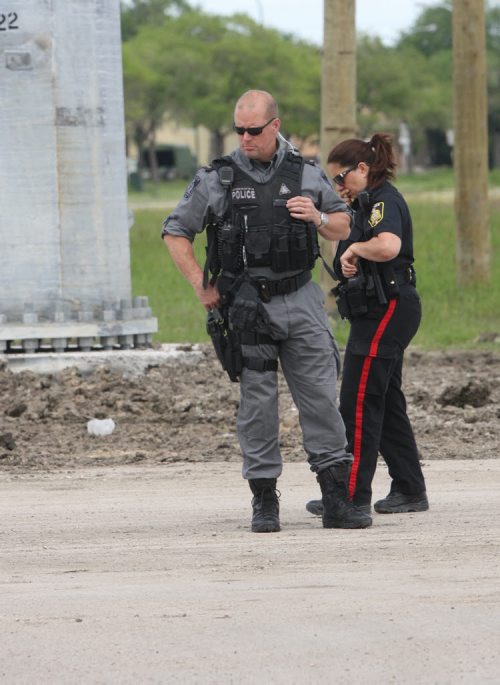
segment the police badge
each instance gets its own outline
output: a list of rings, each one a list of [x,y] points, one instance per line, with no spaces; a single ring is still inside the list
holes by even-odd
[[[368,221],[369,225],[374,228],[383,220],[384,216],[384,202],[378,202],[373,205],[370,217]]]

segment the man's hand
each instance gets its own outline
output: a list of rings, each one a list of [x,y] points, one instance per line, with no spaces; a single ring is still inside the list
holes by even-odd
[[[296,196],[288,200],[286,205],[289,212],[292,217],[307,222],[313,223],[317,228],[321,236],[327,240],[333,241],[346,239],[349,235],[350,231],[350,216],[344,212],[334,212],[327,214],[328,218],[328,224],[321,226],[321,212],[315,206],[310,198],[302,196]]]
[[[307,222],[311,222],[318,226],[320,222],[320,213],[316,208],[310,198],[302,196],[295,196],[287,201],[286,207],[292,217]]]
[[[193,287],[198,298],[200,302],[204,307],[208,311],[219,306],[220,302],[220,296],[216,286],[208,285],[206,289],[204,289],[202,283],[195,285],[193,283]]]
[[[192,245],[189,240],[183,237],[170,235],[166,234],[163,239],[169,251],[174,262],[179,270],[191,284],[200,302],[204,307],[208,311],[220,304],[220,297],[216,286],[208,285],[206,289],[203,286],[203,271],[196,261]]]

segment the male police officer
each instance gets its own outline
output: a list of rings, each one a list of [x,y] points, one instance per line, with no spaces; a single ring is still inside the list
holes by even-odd
[[[282,470],[278,436],[277,362],[278,358],[299,414],[304,444],[311,470],[316,473],[323,495],[323,526],[329,528],[363,528],[372,524],[370,516],[354,507],[347,497],[347,482],[353,456],[346,451],[345,429],[336,405],[336,380],[340,357],[323,306],[323,292],[311,279],[311,270],[318,255],[317,232],[329,240],[345,239],[350,233],[350,211],[336,194],[323,173],[316,165],[305,162],[281,135],[277,106],[272,96],[264,91],[252,90],[243,94],[235,104],[234,129],[239,137],[239,149],[198,172],[174,211],[165,221],[162,235],[176,265],[191,284],[201,304],[209,312],[230,301],[229,325],[241,335],[243,366],[240,375],[240,403],[237,421],[238,436],[243,457],[243,477],[248,480],[253,496],[252,532],[274,532],[280,530],[279,507],[276,485]],[[192,241],[209,223],[216,229],[215,246],[208,248],[218,264],[210,269],[219,279],[208,282],[194,256]]]

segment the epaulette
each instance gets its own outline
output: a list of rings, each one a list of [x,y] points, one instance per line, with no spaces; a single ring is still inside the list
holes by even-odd
[[[231,156],[228,155],[212,160],[210,164],[206,166],[202,167],[205,171],[209,172],[217,170],[221,167],[229,164],[233,164],[233,160]]]

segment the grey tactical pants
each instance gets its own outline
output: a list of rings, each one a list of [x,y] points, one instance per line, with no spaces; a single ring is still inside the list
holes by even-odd
[[[279,345],[255,345],[242,347],[244,355],[268,359],[279,359],[283,373],[298,411],[304,446],[312,472],[318,471],[340,462],[352,463],[353,456],[346,451],[345,427],[336,404],[336,384],[340,363],[338,351],[324,307],[324,297],[321,288],[311,281],[298,290],[287,295],[274,296],[265,306],[271,320],[270,336],[279,341]],[[243,477],[247,479],[262,478],[277,478],[282,472],[282,461],[279,446],[279,427],[277,371],[254,371],[244,367],[240,380],[240,404],[237,421],[238,436],[243,457]]]

